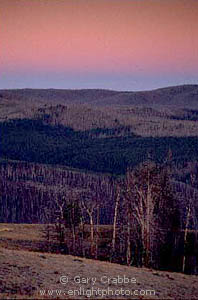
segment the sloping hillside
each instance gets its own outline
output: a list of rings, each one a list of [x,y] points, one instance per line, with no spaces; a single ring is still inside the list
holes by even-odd
[[[33,299],[37,298],[51,299],[52,297],[58,299],[84,299],[91,298],[92,299],[101,298],[101,294],[103,299],[163,299],[197,299],[198,289],[198,276],[189,276],[177,273],[166,272],[150,270],[151,269],[129,267],[120,265],[69,256],[26,251],[8,250],[4,248],[0,248],[0,275],[1,279],[0,294],[1,299]]]
[[[171,87],[151,91],[135,92],[123,92],[95,89],[83,90],[30,89],[8,90],[0,90],[0,122],[12,119],[38,119],[52,125],[63,125],[78,130],[83,131],[101,128],[116,129],[116,135],[127,135],[131,133],[143,136],[197,136],[198,128],[198,85],[185,85],[181,86]]]
[[[194,106],[198,107],[198,85],[183,85],[179,86],[175,86],[148,91],[135,92],[131,91],[116,91],[97,89],[68,90],[46,89],[29,89],[7,90],[0,90],[0,98],[3,99],[26,101],[34,102],[35,100],[41,103],[60,103],[64,104],[83,103],[99,105],[148,105],[146,106],[155,105],[176,105],[189,107],[190,106]]]
[[[47,248],[44,236],[45,225],[35,224],[2,224],[0,226],[0,299],[44,299],[58,298],[69,299],[79,299],[90,298],[90,290],[103,290],[103,297],[98,297],[94,293],[91,299],[101,298],[120,299],[143,299],[147,298],[156,299],[197,299],[198,289],[198,276],[143,268],[139,268],[105,262],[67,255],[55,254],[45,252]],[[73,297],[72,290],[81,291],[81,295],[77,294]],[[120,295],[121,291],[127,295]],[[88,282],[84,278],[90,278]],[[62,282],[67,284],[61,284],[61,276]],[[68,277],[68,284],[66,282]]]

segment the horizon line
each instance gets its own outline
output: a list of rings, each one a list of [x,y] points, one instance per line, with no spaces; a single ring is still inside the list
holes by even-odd
[[[161,89],[172,88],[186,86],[197,86],[198,88],[198,83],[196,84],[187,84],[171,85],[160,87],[142,90],[119,90],[103,88],[66,88],[54,88],[50,87],[46,88],[34,88],[30,87],[16,88],[0,88],[0,91],[11,91],[16,90],[14,91],[23,90],[60,90],[64,91],[68,90],[72,91],[93,90],[100,90],[114,92],[146,92],[153,91]]]

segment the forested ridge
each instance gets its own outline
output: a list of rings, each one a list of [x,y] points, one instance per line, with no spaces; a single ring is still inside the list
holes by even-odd
[[[175,163],[183,164],[189,161],[194,161],[198,159],[198,137],[139,137],[134,134],[128,133],[126,128],[99,128],[86,131],[75,131],[71,128],[65,127],[61,125],[54,126],[45,124],[40,120],[21,119],[19,120],[12,120],[0,123],[1,138],[0,142],[1,156],[3,158],[20,160],[40,163],[65,165],[76,168],[98,172],[116,174],[124,174],[129,166],[135,166],[148,159],[148,157],[159,163],[163,162],[169,150],[171,150],[172,156],[172,161]],[[115,136],[120,131],[124,136]]]

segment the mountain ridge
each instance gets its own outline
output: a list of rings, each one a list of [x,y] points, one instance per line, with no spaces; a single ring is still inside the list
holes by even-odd
[[[118,91],[103,89],[33,89],[29,88],[21,89],[0,89],[0,98],[10,100],[10,99],[21,100],[39,101],[43,103],[48,103],[50,102],[64,104],[87,104],[99,106],[126,105],[134,105],[153,106],[158,105],[163,106],[163,105],[189,107],[189,105],[193,107],[198,107],[198,85],[181,85],[177,86],[172,86],[154,89],[155,90],[141,91]]]

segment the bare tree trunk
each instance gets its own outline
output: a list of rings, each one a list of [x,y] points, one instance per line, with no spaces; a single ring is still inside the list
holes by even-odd
[[[146,202],[146,217],[145,224],[146,222],[145,240],[145,260],[146,266],[149,266],[150,262],[150,245],[151,233],[150,226],[152,215],[152,200],[151,193],[150,180],[149,176],[150,174],[148,173],[147,189]]]
[[[80,220],[81,234],[81,249],[83,257],[85,257],[85,253],[84,240],[84,223],[83,218],[82,216]]]
[[[127,228],[127,250],[126,255],[127,265],[130,265],[131,261],[131,247],[130,234],[131,230],[130,229],[130,220],[128,217]]]
[[[142,222],[141,229],[142,246],[141,262],[143,266],[146,264],[145,257],[145,251],[146,247],[145,242],[145,234],[146,236],[145,230],[145,226],[144,222]]]
[[[91,207],[90,209],[87,205],[86,205],[84,201],[82,202],[83,208],[85,208],[90,220],[90,231],[91,247],[91,255],[93,258],[94,254],[94,228],[93,215],[94,209],[96,205],[96,204],[93,205],[92,203]]]
[[[116,231],[117,219],[118,209],[120,198],[120,192],[119,190],[116,198],[116,200],[114,214],[113,229],[112,245],[112,254],[110,260],[111,262],[112,260],[112,259],[115,253],[115,247],[116,235]]]
[[[76,238],[75,227],[72,223],[72,251],[75,256],[76,253]]]
[[[90,220],[90,228],[91,242],[91,255],[93,258],[94,254],[94,228],[93,217],[92,213],[89,214]]]
[[[98,245],[99,231],[99,205],[97,205],[97,218],[96,233],[96,244],[95,259],[99,258],[98,257]]]
[[[185,248],[187,239],[188,229],[189,222],[191,209],[190,210],[190,206],[189,204],[188,211],[186,220],[186,224],[184,234],[184,253],[182,261],[182,271],[184,274],[186,261]]]

